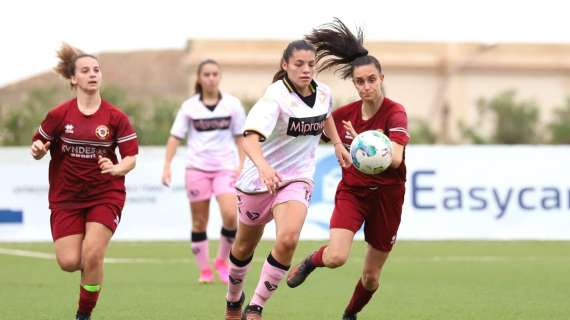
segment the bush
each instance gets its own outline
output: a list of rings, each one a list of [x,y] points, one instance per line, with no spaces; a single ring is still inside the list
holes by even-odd
[[[559,107],[554,110],[554,115],[553,119],[548,126],[550,133],[550,142],[556,144],[570,144],[570,97],[567,97],[564,106]]]
[[[515,101],[516,93],[514,90],[509,90],[489,99],[480,98],[477,103],[479,117],[474,127],[467,127],[460,123],[459,126],[463,133],[463,137],[472,143],[481,144],[485,143],[498,144],[529,144],[541,142],[541,139],[538,135],[539,109],[537,103],[531,100],[521,101]]]

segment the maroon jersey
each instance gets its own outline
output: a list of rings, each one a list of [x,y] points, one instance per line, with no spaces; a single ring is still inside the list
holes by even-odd
[[[65,102],[49,111],[32,140],[51,141],[50,151],[51,159],[49,166],[49,201],[51,209],[60,208],[73,209],[84,208],[109,202],[122,207],[125,200],[125,192],[124,177],[101,173],[98,163],[99,156],[109,158],[115,165],[118,161],[114,150],[118,146],[121,157],[132,156],[138,154],[138,145],[136,133],[132,127],[126,115],[122,111],[103,100],[98,110],[93,115],[84,115],[79,111],[76,98]]]
[[[343,143],[348,150],[353,139],[344,128],[342,120],[350,121],[358,134],[368,130],[375,130],[382,129],[385,134],[393,141],[404,146],[409,142],[409,136],[407,128],[407,116],[403,106],[385,97],[382,105],[373,117],[367,120],[362,120],[362,101],[360,100],[341,107],[336,110],[332,113],[338,133]],[[399,168],[389,168],[385,171],[376,175],[367,175],[359,171],[353,166],[342,170],[342,183],[347,186],[368,186],[404,184],[406,179],[406,167],[403,160]]]

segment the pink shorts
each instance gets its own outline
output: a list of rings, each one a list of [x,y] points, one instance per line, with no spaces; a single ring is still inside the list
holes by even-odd
[[[257,194],[247,194],[237,190],[239,218],[241,222],[247,225],[259,225],[266,224],[273,219],[272,209],[277,205],[289,201],[298,201],[302,203],[308,208],[313,186],[305,182],[293,182],[278,190],[276,194],[265,193]]]
[[[235,171],[224,170],[218,171],[205,171],[188,168],[186,171],[186,184],[187,194],[190,202],[194,202],[207,200],[211,198],[212,194],[216,196],[227,193],[234,194],[236,193],[235,189],[236,173]]]
[[[51,211],[50,222],[53,241],[66,236],[85,233],[86,225],[87,222],[96,222],[106,226],[108,228],[114,233],[120,221],[121,213],[121,208],[111,204],[105,204],[79,209],[52,209]]]

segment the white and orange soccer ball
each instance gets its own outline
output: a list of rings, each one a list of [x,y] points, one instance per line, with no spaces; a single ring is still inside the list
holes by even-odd
[[[372,175],[378,174],[386,170],[390,165],[392,161],[392,144],[389,138],[381,132],[377,130],[368,130],[357,135],[351,144],[350,151],[353,164],[356,169],[365,174]]]

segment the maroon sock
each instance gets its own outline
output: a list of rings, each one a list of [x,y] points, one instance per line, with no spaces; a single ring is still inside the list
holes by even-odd
[[[316,251],[312,254],[310,259],[311,263],[314,267],[324,267],[323,256],[324,251],[327,246],[322,246]]]
[[[363,307],[367,304],[373,295],[376,290],[371,291],[366,289],[362,284],[361,278],[359,279],[354,291],[351,299],[348,305],[345,310],[345,314],[355,314],[361,311]]]
[[[79,300],[78,313],[84,315],[90,315],[96,304],[97,303],[100,291],[94,292],[90,292],[84,289],[83,286],[80,286],[80,296]]]

